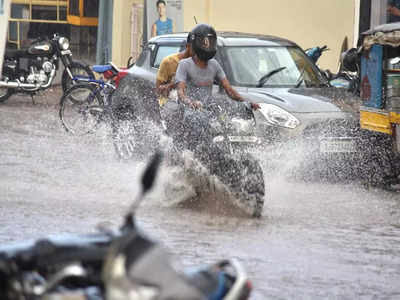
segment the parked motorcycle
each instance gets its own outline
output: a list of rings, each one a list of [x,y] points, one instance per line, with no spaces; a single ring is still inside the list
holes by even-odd
[[[34,300],[38,299],[53,300],[75,299],[96,300],[104,299],[111,300],[150,300],[185,299],[202,300],[210,299],[243,300],[248,299],[251,291],[251,284],[239,261],[225,259],[213,264],[200,267],[191,271],[179,270],[172,264],[168,254],[158,243],[150,239],[138,229],[135,220],[135,211],[143,197],[152,187],[161,158],[160,153],[156,153],[142,176],[142,192],[125,217],[123,225],[117,230],[84,235],[60,238],[45,238],[24,245],[0,248],[0,290],[1,300]]]
[[[329,70],[320,70],[321,72],[329,82],[331,86],[338,88],[344,88],[350,91],[355,94],[359,95],[359,83],[358,70],[352,66],[355,66],[354,62],[350,62],[348,61],[356,59],[356,52],[354,48],[347,50],[345,45],[347,45],[346,38],[342,46],[343,51],[340,56],[339,61],[339,67],[337,73],[333,73]],[[326,45],[318,48],[318,46],[305,50],[305,52],[316,65],[318,60],[325,51],[329,50]]]
[[[78,61],[73,60],[71,51],[69,48],[69,41],[66,37],[56,34],[50,39],[46,37],[41,37],[35,40],[27,49],[15,50],[6,49],[3,65],[2,73],[0,79],[0,102],[5,102],[13,93],[25,93],[33,95],[36,91],[45,90],[51,86],[59,68],[59,60],[63,64],[64,70],[62,76],[62,88],[65,93],[73,84],[72,80],[74,76],[81,75],[94,78],[94,74],[88,66]]]
[[[321,47],[315,46],[317,47],[310,48],[306,50],[305,51],[306,55],[310,57],[312,61],[316,64],[318,60],[322,54],[324,52],[329,50],[326,45],[325,45]]]

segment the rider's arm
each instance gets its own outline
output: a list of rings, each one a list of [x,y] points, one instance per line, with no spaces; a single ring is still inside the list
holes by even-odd
[[[177,87],[178,97],[181,102],[185,104],[192,105],[193,103],[193,102],[188,96],[187,97],[185,92],[186,90],[186,83],[183,81],[181,81],[177,83]]]
[[[221,84],[228,95],[231,99],[241,102],[244,102],[245,100],[230,84],[228,80],[225,78],[221,80]],[[254,109],[259,109],[260,107],[260,105],[256,103],[252,102],[250,102],[251,107]]]
[[[226,75],[218,61],[215,60],[214,63],[215,63],[216,71],[216,80],[217,78],[220,82],[225,91],[231,99],[241,102],[245,101],[244,100],[241,96],[230,84],[226,77]]]
[[[175,82],[165,83],[157,79],[156,81],[156,85],[157,91],[159,94],[164,96],[167,97],[170,90],[174,88],[175,84],[173,83]]]
[[[245,101],[241,95],[230,85],[229,81],[225,78],[221,80],[221,84],[224,89],[230,98],[237,101],[241,102]]]
[[[160,67],[157,73],[156,84],[156,88],[158,93],[163,96],[167,97],[170,90],[174,88],[175,83],[171,78],[173,77],[172,74],[168,74],[170,73],[168,66],[170,62],[168,62],[168,57],[163,59],[160,65]]]

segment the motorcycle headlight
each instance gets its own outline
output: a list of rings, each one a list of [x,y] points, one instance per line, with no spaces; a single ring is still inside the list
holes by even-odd
[[[253,128],[254,128],[253,120],[247,120],[236,118],[232,118],[231,123],[236,132],[241,133],[251,133]]]
[[[268,122],[275,126],[278,126],[293,129],[297,127],[300,123],[300,121],[294,116],[285,110],[273,104],[259,103],[260,107],[259,112],[265,117]]]
[[[68,39],[64,37],[60,37],[58,41],[59,44],[61,49],[65,50],[69,49],[69,41]]]
[[[223,137],[225,136],[217,136],[213,138],[213,143],[218,143],[223,142],[225,138]]]

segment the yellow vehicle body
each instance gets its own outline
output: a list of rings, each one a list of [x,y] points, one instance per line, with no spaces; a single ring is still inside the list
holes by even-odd
[[[394,148],[400,153],[400,22],[393,24],[389,24],[381,25],[364,33],[362,47],[358,50],[361,52],[360,79],[360,95],[364,102],[363,106],[360,107],[360,127],[365,129],[390,135],[393,137]],[[380,56],[376,54],[377,47],[382,49]],[[367,60],[373,62],[368,65]]]
[[[387,111],[389,110],[371,108],[362,106],[360,109],[360,122],[361,128],[374,131],[385,133],[391,135],[394,133],[394,128],[396,124],[400,125],[400,112]]]

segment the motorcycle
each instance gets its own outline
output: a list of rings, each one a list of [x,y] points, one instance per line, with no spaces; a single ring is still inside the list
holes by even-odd
[[[78,61],[73,60],[71,51],[69,48],[69,41],[66,37],[56,34],[50,39],[47,37],[41,37],[33,41],[27,49],[15,50],[6,49],[2,72],[0,79],[0,102],[5,102],[13,93],[26,93],[32,95],[38,91],[47,89],[51,86],[58,70],[60,60],[64,67],[61,84],[64,93],[73,85],[73,78],[77,75],[83,75],[89,77],[94,78],[94,74],[88,66]]]
[[[146,81],[130,76],[126,76],[113,96],[113,139],[116,152],[121,159],[140,158],[147,151],[153,147],[157,147],[164,136],[171,137],[173,141],[172,146],[168,152],[172,164],[183,165],[185,151],[192,153],[196,166],[183,168],[187,170],[197,168],[198,163],[208,171],[210,177],[216,177],[218,186],[224,186],[223,194],[227,196],[227,201],[222,201],[238,212],[255,217],[261,216],[264,202],[265,188],[263,172],[259,161],[253,154],[261,143],[255,132],[255,120],[252,110],[243,103],[233,101],[223,94],[217,95],[199,111],[193,111],[187,108],[184,118],[192,119],[181,123],[186,124],[191,123],[197,125],[184,131],[182,126],[171,126],[167,124],[182,124],[176,120],[167,121],[159,114],[157,96],[154,90]],[[199,187],[198,191],[203,193],[204,187]]]
[[[197,110],[184,108],[182,125],[193,124],[183,132],[175,126],[171,128],[165,127],[167,134],[172,137],[174,146],[171,150],[180,155],[184,150],[189,150],[193,156],[208,172],[211,176],[215,176],[230,195],[224,202],[227,200],[246,214],[255,217],[260,217],[263,209],[265,192],[264,176],[259,160],[252,154],[258,150],[262,141],[257,137],[254,117],[250,105],[233,101],[222,95],[215,95],[208,101],[204,101],[202,107]],[[223,195],[219,195],[214,201],[218,201]]]
[[[354,53],[354,48],[347,51],[347,43],[345,39],[342,45],[341,55],[339,59],[339,68],[337,74],[333,73],[329,70],[320,70],[327,80],[331,86],[338,88],[343,88],[351,92],[356,95],[359,95],[360,90],[359,83],[358,71],[359,70],[347,67],[352,64],[347,63],[348,58],[351,57],[354,59],[352,56],[357,56]],[[329,50],[326,45],[318,48],[318,46],[305,50],[305,52],[310,59],[316,64],[318,60],[325,51]]]
[[[202,300],[208,299],[247,300],[251,292],[251,284],[241,264],[235,260],[222,260],[210,265],[202,266],[194,270],[178,270],[171,262],[166,250],[139,230],[135,221],[135,212],[143,197],[152,187],[162,155],[156,152],[142,177],[142,191],[126,215],[122,226],[117,230],[63,238],[45,238],[25,245],[0,248],[0,297],[5,300],[34,300],[39,299],[52,300],[75,299],[98,300],[102,299],[113,300],[150,300],[185,299]]]
[[[324,52],[329,50],[326,45],[325,45],[321,47],[315,46],[317,47],[310,48],[306,50],[305,51],[305,52],[315,64],[316,64],[318,60],[322,54]]]

